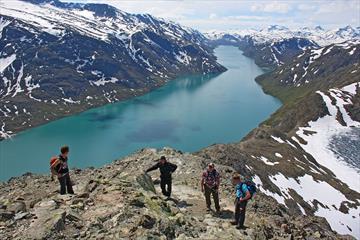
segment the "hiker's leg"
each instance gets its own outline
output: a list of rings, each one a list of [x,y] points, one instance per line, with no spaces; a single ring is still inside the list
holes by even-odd
[[[243,201],[239,204],[240,206],[240,213],[238,225],[239,227],[243,227],[244,226],[245,218],[246,209],[247,201]]]
[[[209,188],[205,185],[204,187],[204,191],[206,202],[207,208],[210,209],[211,205],[211,201],[210,197],[211,193],[211,189]]]
[[[166,183],[165,179],[161,178],[160,185],[162,192],[162,194],[166,196],[167,195],[166,188]]]
[[[69,194],[74,194],[73,188],[72,187],[72,183],[70,178],[70,174],[69,173],[64,177],[66,178],[66,182],[67,192]]]
[[[219,198],[219,194],[217,189],[212,189],[212,193],[215,207],[216,211],[220,211]]]
[[[172,186],[172,179],[170,178],[167,183],[167,194],[169,198],[171,196]]]
[[[58,178],[60,185],[60,194],[62,195],[66,193],[66,183],[65,176],[60,177]]]
[[[240,206],[239,201],[237,198],[235,201],[235,214],[234,216],[236,225],[238,224],[240,215]]]

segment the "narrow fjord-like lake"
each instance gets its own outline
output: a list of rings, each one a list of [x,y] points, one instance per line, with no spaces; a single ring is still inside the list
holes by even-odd
[[[238,141],[265,119],[281,105],[279,100],[263,93],[261,87],[254,81],[255,77],[263,73],[253,60],[242,55],[241,51],[234,47],[228,46],[222,46],[215,49],[215,53],[220,63],[229,69],[220,75],[205,76],[201,75],[178,78],[164,86],[145,95],[121,102],[90,110],[80,114],[55,121],[48,124],[25,131],[7,140],[0,142],[0,182],[14,176],[18,176],[26,172],[49,173],[49,160],[51,156],[58,154],[59,147],[66,144],[70,146],[70,167],[82,168],[92,166],[100,166],[145,147],[154,147],[158,148],[168,146],[184,151],[195,151],[215,143],[226,143]]]

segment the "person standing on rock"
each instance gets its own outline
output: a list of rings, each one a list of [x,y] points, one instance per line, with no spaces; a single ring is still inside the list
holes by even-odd
[[[220,212],[219,197],[219,192],[218,194],[220,183],[220,175],[215,168],[214,164],[210,163],[205,171],[203,172],[201,182],[201,191],[204,193],[208,212],[211,211],[211,195],[212,195],[216,211],[218,213]]]
[[[235,208],[235,221],[232,222],[233,225],[237,225],[236,229],[244,229],[245,215],[247,203],[248,201],[251,197],[251,193],[246,183],[241,181],[240,175],[236,173],[233,177],[232,181],[235,186],[236,193]]]
[[[57,174],[58,179],[60,184],[60,194],[62,195],[66,194],[66,192],[69,194],[74,194],[70,177],[68,165],[68,161],[69,147],[67,146],[62,146],[60,150],[61,153],[58,157],[58,163],[54,168]]]
[[[170,198],[172,189],[172,173],[177,169],[177,165],[174,164],[167,161],[165,156],[161,156],[161,157],[158,163],[146,170],[146,173],[158,169],[160,169],[160,184],[162,192],[162,194],[168,198]]]

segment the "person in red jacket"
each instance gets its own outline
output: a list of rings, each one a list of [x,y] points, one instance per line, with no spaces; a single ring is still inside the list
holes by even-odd
[[[211,211],[211,200],[210,196],[212,195],[216,211],[218,213],[220,212],[219,197],[219,192],[218,194],[220,183],[220,175],[215,168],[214,164],[210,163],[205,171],[203,172],[201,182],[201,191],[204,193],[208,212]]]
[[[68,165],[68,160],[69,148],[68,146],[64,146],[60,148],[61,153],[58,157],[59,162],[54,168],[57,174],[58,179],[60,184],[60,194],[62,195],[66,194],[66,192],[69,194],[74,194],[70,177]]]

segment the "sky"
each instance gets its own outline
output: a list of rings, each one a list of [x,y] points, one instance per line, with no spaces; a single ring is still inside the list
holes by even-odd
[[[110,4],[124,11],[132,13],[148,13],[152,15],[177,22],[183,25],[197,29],[201,31],[220,30],[245,29],[253,28],[258,29],[262,28],[275,24],[291,27],[313,27],[319,25],[325,28],[335,28],[350,25],[354,27],[360,26],[360,0],[279,0],[275,1],[267,0],[257,1],[243,0],[173,0],[161,1],[151,0],[61,0],[69,2],[82,2],[105,3]]]

